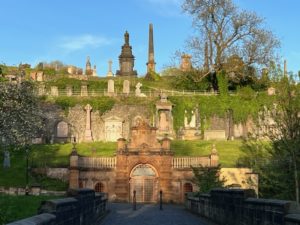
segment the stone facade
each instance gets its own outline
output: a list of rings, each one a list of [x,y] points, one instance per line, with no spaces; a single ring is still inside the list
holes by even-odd
[[[107,192],[110,199],[120,201],[131,202],[133,197],[133,192],[136,191],[136,198],[138,202],[157,202],[161,190],[164,194],[164,201],[169,202],[183,202],[186,193],[197,189],[193,181],[193,173],[190,166],[207,166],[212,167],[218,165],[219,158],[215,147],[209,156],[201,157],[174,157],[170,144],[171,140],[168,138],[164,138],[159,142],[157,138],[157,128],[149,126],[149,124],[141,119],[137,119],[135,124],[131,129],[130,139],[128,142],[123,138],[118,139],[116,153],[116,157],[99,158],[87,157],[79,157],[75,150],[70,157],[70,187],[75,189],[79,187],[101,189],[101,191]]]

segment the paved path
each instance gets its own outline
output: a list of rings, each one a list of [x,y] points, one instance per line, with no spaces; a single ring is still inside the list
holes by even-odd
[[[108,206],[110,213],[101,221],[100,225],[208,225],[204,220],[197,216],[186,211],[183,206],[173,205],[164,205],[162,211],[159,210],[159,205],[153,204],[137,205],[137,210],[133,212],[132,205],[123,203],[112,203]]]

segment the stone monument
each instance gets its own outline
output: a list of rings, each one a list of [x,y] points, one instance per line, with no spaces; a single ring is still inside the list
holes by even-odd
[[[185,72],[188,71],[190,71],[192,69],[191,56],[192,55],[184,54],[181,57],[181,62],[180,69]]]
[[[113,77],[112,68],[112,62],[113,64],[112,60],[110,60],[108,61],[109,69],[107,75],[107,77]]]
[[[93,71],[92,70],[90,59],[90,58],[88,55],[86,62],[86,67],[85,74],[88,75],[92,75]]]
[[[94,67],[93,71],[92,76],[97,76],[97,69],[95,64]]]
[[[107,93],[109,96],[113,96],[115,94],[114,85],[114,80],[110,79],[109,81],[108,79],[108,86]]]
[[[147,73],[146,77],[149,76],[151,71],[155,72],[155,63],[156,65],[154,58],[154,49],[153,32],[153,26],[151,23],[149,26],[149,39],[148,56],[148,62],[146,63],[147,67]]]
[[[91,114],[92,108],[90,104],[88,104],[85,106],[86,114],[86,122],[85,137],[85,141],[93,141],[91,126]]]
[[[173,127],[173,119],[172,112],[173,104],[167,100],[167,96],[166,95],[162,93],[160,96],[160,100],[157,102],[156,103],[156,117],[155,122],[157,129],[158,127],[158,131],[157,133],[158,137],[162,138],[166,135],[172,136],[174,134]]]
[[[83,97],[87,97],[88,95],[88,88],[86,83],[83,83],[81,86],[81,96]]]
[[[123,94],[128,95],[129,95],[130,91],[130,81],[128,80],[124,80],[123,85]]]
[[[117,76],[137,76],[137,71],[135,70],[133,70],[134,64],[134,60],[135,58],[132,53],[132,48],[129,44],[129,33],[126,31],[124,35],[125,44],[122,46],[122,50],[120,55],[119,58],[119,62],[120,70],[117,70],[116,73]]]
[[[142,93],[141,92],[140,87],[141,89],[142,85],[139,81],[136,85],[135,96],[138,97],[146,97],[146,95]]]
[[[9,151],[5,150],[4,153],[3,169],[4,168],[10,168],[10,155]]]
[[[57,86],[51,86],[51,96],[58,96],[59,95],[58,88]]]

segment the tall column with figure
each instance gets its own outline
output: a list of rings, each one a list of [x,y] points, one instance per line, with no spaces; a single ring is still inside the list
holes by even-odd
[[[92,108],[90,104],[88,104],[85,106],[86,114],[86,123],[85,138],[84,140],[87,141],[93,141],[91,126],[91,114]]]

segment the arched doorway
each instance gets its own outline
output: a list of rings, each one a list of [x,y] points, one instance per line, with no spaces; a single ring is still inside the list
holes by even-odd
[[[139,202],[143,202],[147,203],[156,202],[158,190],[157,178],[157,174],[155,170],[150,165],[146,164],[140,164],[133,168],[133,169],[130,176],[131,177],[130,184],[130,196],[131,202],[133,199],[133,192],[136,191],[136,201]]]
[[[97,183],[96,184],[94,190],[95,188],[95,192],[104,192],[104,187],[103,183],[99,182]]]
[[[185,183],[184,186],[184,194],[188,193],[189,192],[193,192],[193,187],[191,183]]]

